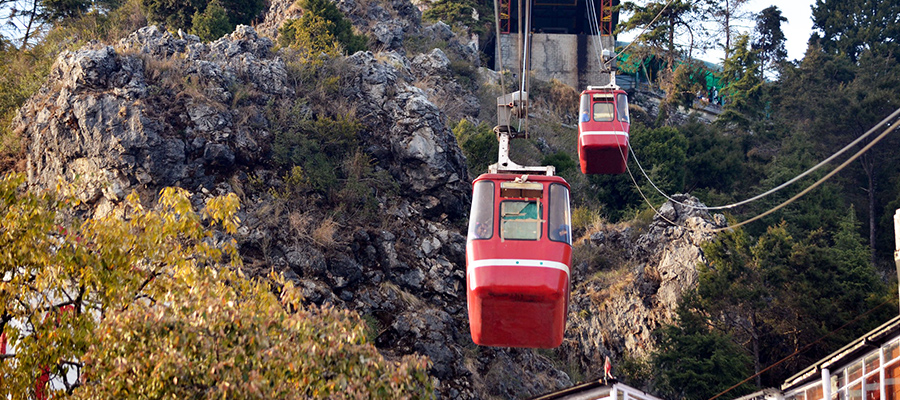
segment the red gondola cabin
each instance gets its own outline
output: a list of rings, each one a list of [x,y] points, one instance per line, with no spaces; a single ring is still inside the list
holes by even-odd
[[[578,149],[579,159],[582,172],[586,174],[618,174],[625,172],[628,153],[630,123],[628,113],[627,93],[616,86],[609,86],[597,87],[590,86],[581,94],[580,107]]]
[[[477,345],[505,347],[553,348],[560,345],[564,335],[570,285],[570,273],[572,250],[568,183],[558,176],[532,175],[496,174],[480,175],[473,183],[473,197],[467,241],[467,297],[471,336]]]

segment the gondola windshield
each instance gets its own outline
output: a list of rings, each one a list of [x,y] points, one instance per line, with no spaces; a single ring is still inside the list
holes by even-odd
[[[619,93],[617,96],[617,103],[616,101],[617,108],[618,120],[622,122],[629,123],[628,105],[627,96],[625,93]]]
[[[493,235],[494,189],[494,183],[491,181],[480,181],[475,184],[473,190],[473,204],[469,224],[468,237],[475,239],[490,239]]]
[[[593,111],[593,121],[603,122],[612,121],[614,117],[614,108],[613,103],[609,102],[598,102],[594,104]]]
[[[550,191],[549,216],[549,236],[550,240],[564,242],[571,245],[571,217],[569,203],[569,191],[565,186],[558,184],[550,184]]]

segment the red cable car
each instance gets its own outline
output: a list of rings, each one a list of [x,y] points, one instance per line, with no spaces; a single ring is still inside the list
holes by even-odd
[[[470,329],[473,341],[479,345],[505,347],[553,348],[560,345],[564,335],[570,285],[570,272],[572,253],[569,196],[570,187],[564,179],[556,176],[489,173],[480,175],[473,183],[473,197],[467,241],[467,294]]]
[[[628,112],[627,94],[616,85],[598,87],[590,86],[581,93],[578,144],[578,153],[582,172],[586,174],[619,174],[625,172],[628,153],[630,126]]]

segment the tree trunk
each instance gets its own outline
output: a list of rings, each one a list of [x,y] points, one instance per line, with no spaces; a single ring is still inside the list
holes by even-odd
[[[752,332],[752,342],[754,363],[755,383],[757,387],[762,387],[761,378],[760,350],[759,345],[759,337],[756,327],[755,315],[752,315],[750,319]]]
[[[675,23],[674,18],[670,17],[669,20],[668,44],[669,48],[669,64],[668,68],[673,71],[674,69],[675,49],[674,38]]]
[[[36,9],[37,11],[39,0],[33,0],[33,6],[28,18],[28,22],[26,28],[22,41],[22,47],[23,49],[27,48],[27,42],[30,37],[32,30],[32,26],[36,18]]]
[[[725,50],[724,48],[725,60],[729,57],[731,46],[730,41],[731,37],[730,20],[731,13],[730,4],[730,0],[726,0],[725,5],[724,21],[725,41]]]
[[[876,226],[875,193],[875,182],[874,177],[875,171],[874,158],[867,153],[860,159],[867,178],[867,192],[868,214],[869,245],[870,247],[870,263],[874,268],[876,265]]]

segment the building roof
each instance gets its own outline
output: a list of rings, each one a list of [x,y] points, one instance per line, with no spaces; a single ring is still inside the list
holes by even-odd
[[[839,367],[845,365],[866,353],[874,349],[879,347],[886,342],[896,337],[900,331],[900,316],[897,316],[877,328],[862,336],[845,346],[791,377],[786,380],[782,386],[782,390],[786,391],[802,385],[815,379],[819,379],[822,369],[831,369],[836,366]]]
[[[605,383],[601,378],[564,389],[532,398],[529,400],[595,400],[599,399],[612,400],[617,400],[623,398],[627,400],[659,400],[661,399],[647,393],[611,379]],[[620,395],[628,395],[624,397],[612,398],[614,392]]]

